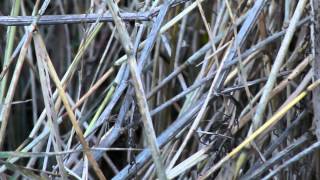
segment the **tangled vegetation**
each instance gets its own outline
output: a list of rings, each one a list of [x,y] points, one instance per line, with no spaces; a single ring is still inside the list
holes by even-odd
[[[94,0],[88,1],[64,0],[5,0],[0,3],[0,178],[43,179],[200,179],[318,179],[320,175],[320,86],[320,2],[316,0],[122,0]]]

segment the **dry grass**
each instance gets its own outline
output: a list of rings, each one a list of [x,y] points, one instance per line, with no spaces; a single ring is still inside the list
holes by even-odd
[[[152,0],[53,1],[7,0],[0,2],[0,62],[0,166],[1,178],[9,177],[39,179],[162,179],[315,179],[319,177],[320,99],[320,34],[320,3],[316,0],[277,1],[259,0],[254,1],[212,0]]]

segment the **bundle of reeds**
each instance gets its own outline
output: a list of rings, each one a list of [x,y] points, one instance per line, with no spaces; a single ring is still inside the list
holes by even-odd
[[[319,0],[237,0],[125,0],[57,1],[5,0],[0,3],[0,71],[0,165],[1,178],[64,179],[228,179],[318,179],[320,175],[320,72],[320,4]]]

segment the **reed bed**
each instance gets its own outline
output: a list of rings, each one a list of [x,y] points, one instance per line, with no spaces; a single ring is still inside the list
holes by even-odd
[[[1,178],[28,179],[177,179],[181,180],[192,179],[319,179],[320,175],[320,32],[320,2],[316,0],[239,0],[148,0],[54,1],[6,0],[0,2],[0,166]]]

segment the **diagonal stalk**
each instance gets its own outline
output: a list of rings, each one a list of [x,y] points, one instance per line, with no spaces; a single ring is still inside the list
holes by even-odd
[[[50,75],[58,90],[58,93],[68,113],[69,117],[70,120],[75,131],[78,136],[78,138],[84,149],[84,153],[85,153],[95,172],[99,178],[100,179],[106,179],[103,174],[97,163],[93,157],[88,144],[85,139],[81,129],[69,103],[67,99],[67,97],[61,82],[50,59],[50,58],[46,52],[45,60],[48,67],[48,70]],[[44,43],[40,35],[41,34],[36,33],[34,36],[34,41],[38,43],[42,48],[43,51],[46,51]]]
[[[133,52],[133,46],[128,32],[123,21],[119,15],[119,8],[112,0],[108,0],[107,3],[110,11],[114,19],[115,24],[118,31],[121,43],[124,48],[126,53],[128,57],[128,62],[130,69],[130,73],[132,78],[136,96],[140,114],[141,114],[145,132],[146,139],[152,155],[158,175],[159,179],[163,180],[167,179],[167,177],[163,166],[163,162],[161,157],[159,148],[156,143],[156,135],[153,126],[152,121],[147,102],[140,75],[139,74],[136,60],[135,56]]]

